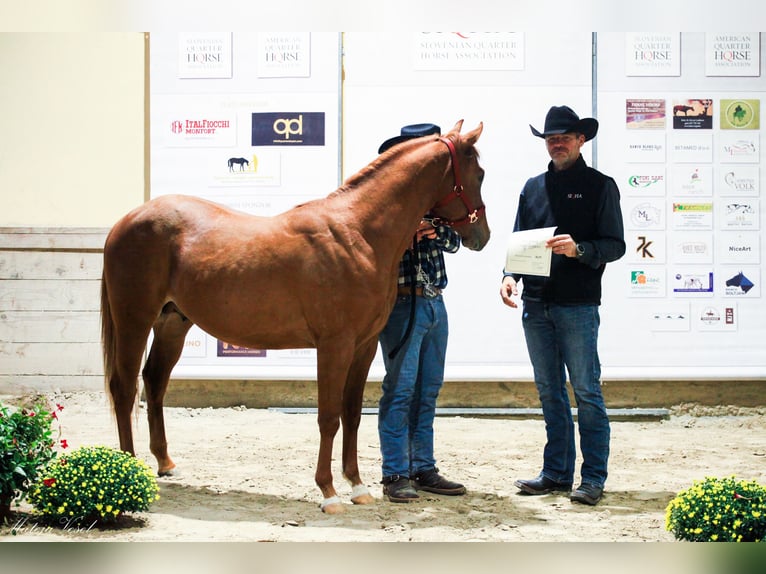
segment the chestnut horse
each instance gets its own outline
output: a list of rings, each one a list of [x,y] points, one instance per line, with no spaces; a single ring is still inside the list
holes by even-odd
[[[422,218],[429,211],[441,223],[454,226],[468,249],[482,250],[490,236],[480,190],[484,173],[474,147],[484,125],[461,135],[462,119],[444,138],[436,135],[403,142],[384,153],[327,197],[302,204],[271,218],[241,213],[212,202],[180,195],[158,197],[131,211],[113,226],[105,242],[101,297],[101,314],[105,375],[117,423],[121,450],[134,454],[131,418],[138,389],[138,376],[150,331],[155,334],[142,374],[147,404],[151,451],[157,460],[159,475],[171,475],[175,465],[168,454],[163,415],[163,401],[171,373],[183,350],[185,335],[193,324],[227,343],[259,349],[316,348],[320,443],[315,480],[323,495],[322,511],[333,514],[344,509],[334,487],[331,466],[333,442],[339,426],[343,425],[342,472],[352,486],[351,501],[359,505],[375,501],[358,475],[357,432],[361,417],[363,392],[369,368],[376,352],[378,333],[383,329],[396,297],[399,262]]]

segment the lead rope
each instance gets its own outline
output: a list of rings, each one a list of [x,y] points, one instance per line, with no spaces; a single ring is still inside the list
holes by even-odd
[[[404,335],[395,348],[390,351],[388,355],[389,359],[392,359],[396,356],[410,336],[414,322],[416,307],[416,285],[417,275],[414,262],[414,258],[417,253],[417,233],[413,236],[412,247],[412,253],[409,259],[409,271],[411,283],[410,284],[410,297],[411,301],[409,321]]]

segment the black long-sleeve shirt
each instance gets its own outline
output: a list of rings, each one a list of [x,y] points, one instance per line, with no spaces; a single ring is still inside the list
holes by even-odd
[[[513,231],[520,231],[545,227],[557,227],[555,234],[570,234],[576,243],[583,247],[584,253],[581,257],[573,258],[558,254],[552,254],[550,277],[513,274],[514,278],[523,282],[522,299],[565,305],[601,304],[601,280],[606,264],[623,256],[626,249],[619,191],[614,179],[586,165],[581,155],[573,166],[563,171],[554,171],[552,161],[548,167],[548,171],[529,179],[521,192]]]

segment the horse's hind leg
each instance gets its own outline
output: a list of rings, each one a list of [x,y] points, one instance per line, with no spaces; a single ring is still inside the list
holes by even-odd
[[[192,325],[191,321],[181,314],[173,302],[166,304],[153,327],[154,339],[146,363],[142,372],[147,403],[147,409],[150,437],[150,449],[158,462],[158,475],[164,476],[173,474],[175,464],[168,455],[163,410],[163,402],[172,369],[182,354],[186,334]]]
[[[132,429],[132,417],[137,391],[138,375],[146,340],[146,335],[137,334],[130,336],[124,331],[117,339],[115,346],[114,363],[108,382],[108,386],[115,418],[117,424],[120,446],[121,450],[130,454],[135,454]]]
[[[351,366],[344,391],[341,417],[343,428],[343,449],[342,456],[343,474],[352,486],[352,492],[351,499],[354,504],[366,504],[373,503],[375,499],[361,480],[358,465],[358,430],[361,418],[364,389],[369,368],[377,349],[377,339],[373,338],[368,344],[359,348]]]

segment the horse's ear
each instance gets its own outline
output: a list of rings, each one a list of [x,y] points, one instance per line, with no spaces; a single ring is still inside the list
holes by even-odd
[[[457,137],[460,133],[464,121],[465,120],[461,119],[455,125],[449,133],[449,134],[453,134]]]
[[[478,140],[483,130],[483,122],[480,122],[478,126],[473,130],[467,133],[463,138],[464,142],[469,146],[474,146]]]

